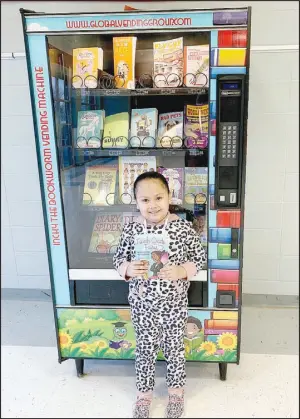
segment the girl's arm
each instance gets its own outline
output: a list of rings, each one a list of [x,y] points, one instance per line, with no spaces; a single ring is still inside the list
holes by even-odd
[[[187,275],[187,280],[194,276],[206,266],[207,259],[205,251],[201,243],[200,237],[192,227],[189,227],[187,233],[187,238],[185,243],[186,245],[188,260],[189,261],[181,265],[186,271]]]
[[[126,276],[126,271],[131,261],[132,247],[132,231],[130,227],[130,224],[126,224],[123,229],[119,242],[117,249],[113,257],[113,263],[114,267],[117,271],[125,280],[129,280],[129,276]]]

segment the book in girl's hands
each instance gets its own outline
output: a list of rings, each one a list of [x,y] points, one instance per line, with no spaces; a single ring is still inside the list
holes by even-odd
[[[135,241],[135,260],[139,260],[143,262],[148,265],[148,272],[144,275],[144,279],[156,279],[160,270],[169,262],[168,250],[164,241],[163,235],[152,234],[150,233],[146,235],[137,235]]]
[[[184,195],[184,199],[186,204],[205,204],[207,199],[208,181],[208,167],[185,167]]]
[[[104,121],[104,126],[103,141],[102,148],[127,148],[129,143],[128,139],[129,127],[129,116],[128,112],[123,112],[115,114],[106,117]]]
[[[185,145],[189,148],[198,148],[205,149],[208,145],[208,102],[200,105],[185,105],[184,116],[184,131]]]
[[[156,142],[157,120],[158,116],[158,112],[156,108],[148,108],[144,109],[132,109],[131,118],[130,141],[130,147],[146,147],[151,148],[155,147]]]
[[[195,46],[184,46],[184,84],[188,87],[207,87],[209,83],[209,45],[199,45]]]
[[[76,146],[78,148],[100,148],[103,132],[105,112],[104,110],[93,110],[89,111],[78,111],[77,137]]]
[[[108,253],[113,254],[116,250],[122,230],[123,224],[123,213],[115,213],[111,214],[105,213],[96,215],[89,247],[88,252],[95,253],[100,253],[104,254]]]
[[[103,52],[102,48],[94,47],[88,48],[81,48],[73,49],[73,71],[72,84],[74,88],[85,88],[83,87],[92,88],[96,88],[98,83],[98,71],[103,69]]]
[[[135,62],[136,46],[137,38],[128,36],[129,37],[113,37],[113,44],[114,66],[114,71],[116,86],[116,88],[135,89]]]
[[[105,206],[114,204],[115,197],[116,181],[117,171],[117,167],[112,165],[110,166],[102,166],[91,166],[87,167],[86,171],[83,198],[83,205],[98,206]]]
[[[153,76],[154,82],[154,86],[159,88],[170,87],[177,87],[182,85],[183,77],[183,37],[175,39],[165,41],[155,42],[153,43],[154,59],[154,72]]]
[[[171,112],[167,113],[159,114],[158,132],[156,144],[156,147],[169,148],[180,148],[183,144],[183,112]]]
[[[156,157],[152,156],[143,157],[139,156],[120,156],[119,159],[119,188],[120,202],[124,204],[131,204],[136,202],[134,198],[133,188],[134,182],[138,176],[142,173],[150,171],[156,171]]]
[[[166,168],[160,167],[159,166],[158,171],[160,173],[167,179],[170,190],[171,200],[171,204],[176,205],[182,205],[183,201],[183,168]]]

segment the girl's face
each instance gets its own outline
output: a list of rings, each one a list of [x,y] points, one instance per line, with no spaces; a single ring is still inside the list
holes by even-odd
[[[171,198],[165,186],[160,180],[156,179],[144,179],[138,183],[136,191],[136,195],[137,207],[140,211],[142,216],[150,223],[157,224],[164,220],[167,215],[169,210],[169,206]]]

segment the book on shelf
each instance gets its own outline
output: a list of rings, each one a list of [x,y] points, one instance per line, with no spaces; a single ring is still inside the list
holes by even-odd
[[[104,213],[102,214],[97,214],[95,219],[88,252],[93,253],[114,253],[119,242],[119,239],[122,231],[123,223],[123,213],[114,213],[112,214]]]
[[[200,148],[202,149],[208,147],[208,116],[209,112],[208,103],[204,103],[199,105],[192,105],[186,104],[184,110],[184,135],[187,148]]]
[[[158,172],[163,175],[166,179],[168,183],[170,191],[171,200],[171,204],[176,205],[182,205],[183,201],[183,184],[184,172],[183,174],[184,169],[182,168],[170,168],[158,167]]]
[[[208,167],[186,167],[185,170],[184,193],[185,203],[190,204],[205,204],[207,199],[208,177]]]
[[[180,112],[171,112],[167,113],[159,114],[158,129],[158,133],[156,143],[156,147],[169,148],[180,148],[183,144],[183,112],[179,111]]]
[[[106,117],[104,121],[104,129],[102,145],[103,148],[127,148],[129,144],[128,136],[129,130],[129,116],[128,112],[120,112],[122,113],[117,113]]]
[[[76,148],[100,148],[103,134],[105,111],[103,110],[93,110],[89,111],[78,111],[77,135]]]
[[[165,41],[155,42],[153,43],[154,61],[153,77],[154,81],[154,86],[159,88],[172,87],[177,87],[182,85],[183,77],[183,38],[181,37],[179,38],[173,39]]]
[[[201,243],[204,247],[207,247],[207,216],[205,215],[195,215],[193,220],[192,223],[193,228],[197,233],[200,237]]]
[[[239,295],[239,285],[237,284],[217,284],[217,290],[220,291],[234,291],[236,299],[238,299]]]
[[[99,70],[103,70],[103,52],[102,48],[94,47],[90,47],[86,48],[79,48],[73,49],[73,73],[72,84],[74,88],[86,87],[91,88],[96,88],[98,81],[98,74]]]
[[[136,202],[134,198],[133,190],[134,182],[138,176],[142,173],[150,171],[156,171],[156,156],[120,156],[119,159],[119,191],[120,201],[124,204],[132,204]]]
[[[197,45],[193,46],[184,46],[184,82],[185,86],[190,87],[207,87],[209,83],[209,45]]]
[[[238,330],[236,329],[209,329],[209,328],[204,330],[204,336],[210,335],[214,335],[218,336],[224,333],[230,333],[234,335],[236,335],[238,334]]]
[[[210,314],[210,316],[212,320],[238,320],[238,312],[236,311],[212,311]]]
[[[139,212],[132,213],[130,212],[124,212],[123,215],[123,225],[124,225],[128,223],[135,222],[139,216],[140,215]]]
[[[108,166],[109,165],[103,166],[100,165],[96,166],[89,166],[86,168],[85,181],[83,196],[83,205],[98,206],[105,206],[114,204],[116,186],[117,170],[117,166],[112,165]]]
[[[114,71],[116,86],[116,88],[135,89],[135,62],[136,48],[137,38],[135,37],[129,36],[127,37],[113,37],[113,45],[114,67]]]
[[[146,108],[142,109],[132,109],[131,116],[130,141],[130,147],[146,147],[151,148],[155,147],[156,139],[157,126],[158,112],[156,108]]]
[[[238,320],[222,319],[218,320],[210,319],[205,319],[204,322],[204,330],[206,329],[210,329],[221,330],[219,329],[226,330],[236,330],[238,327]]]
[[[212,269],[211,272],[211,277],[210,279],[212,283],[223,284],[238,284],[239,282],[239,270],[225,270],[221,269],[221,270],[216,269]]]

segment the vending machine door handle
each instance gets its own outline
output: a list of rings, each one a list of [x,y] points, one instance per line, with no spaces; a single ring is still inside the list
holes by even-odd
[[[231,257],[232,259],[236,259],[239,257],[238,252],[238,245],[239,239],[238,241],[239,235],[239,229],[237,228],[232,228],[231,231]]]

